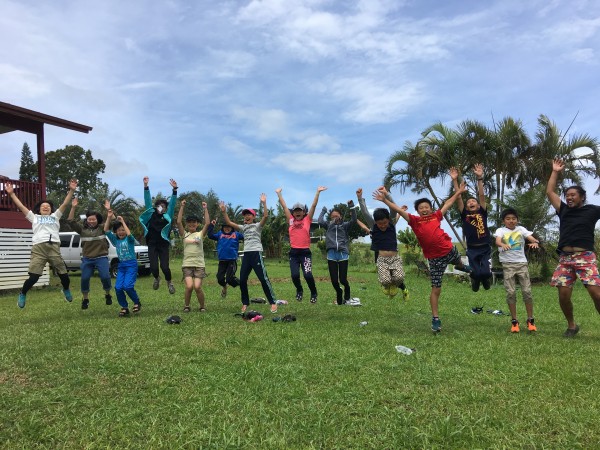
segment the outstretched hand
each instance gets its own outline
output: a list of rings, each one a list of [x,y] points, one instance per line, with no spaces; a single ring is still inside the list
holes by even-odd
[[[449,174],[452,180],[457,180],[458,178],[459,173],[457,168],[455,167],[451,167],[449,170]]]
[[[484,168],[482,164],[478,163],[479,164],[475,164],[473,168],[473,172],[476,176],[478,178],[483,178],[484,174]]]
[[[206,209],[207,207],[208,206],[206,202],[202,202],[202,205],[203,209]]]
[[[266,203],[266,201],[267,197],[265,193],[262,193],[260,197],[260,202],[262,203]]]
[[[185,207],[185,206],[187,202],[184,198],[180,203],[181,207]]]
[[[71,201],[71,206],[74,207],[78,206],[78,199],[77,197],[73,197],[73,199]]]
[[[274,191],[279,195],[282,191],[282,188],[278,188]]]
[[[219,208],[221,211],[221,212],[225,213],[226,209],[226,206],[224,201],[220,201],[219,204]]]
[[[111,205],[109,200],[107,199],[105,199],[104,203],[104,207],[106,210],[110,210],[111,209]]]
[[[174,179],[170,179],[169,182],[171,186],[173,189],[177,189],[178,187],[177,183]]]
[[[561,159],[557,158],[553,160],[553,165],[552,167],[553,171],[557,172],[561,172],[564,169],[565,165],[564,161]]]
[[[12,183],[8,182],[10,183],[5,183],[5,190],[7,194],[12,195],[10,194],[14,193],[14,188],[12,184]]]
[[[320,186],[317,188],[317,192],[319,192],[319,193],[328,189],[328,188],[324,186]]]
[[[69,182],[69,189],[73,191],[75,191],[77,189],[78,185],[78,183],[76,179],[71,179]]]
[[[373,199],[384,202],[383,201],[385,200],[386,196],[384,192],[380,190],[375,190],[372,195]]]
[[[149,177],[147,176],[146,175],[143,179],[144,187],[147,187],[149,182]]]

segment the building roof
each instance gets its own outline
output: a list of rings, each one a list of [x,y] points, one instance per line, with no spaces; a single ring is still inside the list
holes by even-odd
[[[29,132],[33,132],[41,126],[39,125],[47,124],[68,129],[85,133],[89,133],[92,129],[92,127],[63,119],[38,112],[4,102],[0,102],[0,134],[17,130]]]

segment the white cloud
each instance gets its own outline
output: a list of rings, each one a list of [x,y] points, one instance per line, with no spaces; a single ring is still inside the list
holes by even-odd
[[[275,138],[285,140],[289,135],[288,117],[284,111],[276,109],[264,109],[235,107],[232,111],[232,118],[245,124],[244,131],[248,134],[263,140]]]
[[[578,49],[574,51],[569,54],[565,55],[565,58],[576,62],[589,64],[590,65],[597,65],[599,60],[595,57],[595,53],[594,49],[590,48],[584,48],[582,49]]]

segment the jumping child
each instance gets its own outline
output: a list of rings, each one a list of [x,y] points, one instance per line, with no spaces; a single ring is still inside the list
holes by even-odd
[[[72,179],[69,183],[69,190],[63,202],[56,211],[52,202],[48,200],[44,200],[35,205],[32,211],[25,207],[14,192],[14,187],[9,183],[5,183],[5,190],[17,207],[32,224],[33,235],[30,262],[28,271],[29,277],[24,283],[18,298],[18,305],[20,309],[25,307],[27,292],[32,288],[42,275],[46,263],[50,263],[58,275],[63,288],[62,292],[67,302],[72,302],[72,295],[69,289],[70,281],[64,261],[61,256],[59,232],[60,228],[60,220],[67,206],[70,202],[77,187],[77,181]]]
[[[90,281],[95,269],[97,269],[105,294],[105,301],[106,305],[112,305],[112,297],[110,292],[112,287],[109,266],[108,253],[109,245],[104,230],[101,226],[104,220],[103,216],[99,212],[93,211],[87,211],[85,215],[86,219],[82,223],[74,219],[75,211],[78,204],[78,198],[73,198],[71,204],[71,210],[67,219],[72,230],[81,236],[82,259],[81,268],[81,283],[82,301],[81,308],[85,310],[89,308],[89,301]],[[105,201],[105,208],[110,210],[110,204],[108,200]]]
[[[179,234],[182,238],[184,248],[183,255],[182,270],[185,284],[184,303],[184,312],[191,312],[190,303],[192,290],[196,293],[201,313],[206,311],[205,304],[205,296],[202,287],[202,281],[206,276],[203,244],[203,240],[207,233],[210,220],[206,202],[202,202],[204,214],[204,226],[201,231],[197,231],[199,221],[198,217],[194,215],[190,215],[186,217],[186,223],[187,233],[183,225],[183,217],[186,201],[182,199],[177,218],[177,225]]]
[[[327,253],[327,258],[328,266],[331,282],[336,292],[336,300],[338,305],[342,305],[350,301],[351,296],[349,283],[347,278],[349,254],[349,240],[348,231],[351,225],[357,221],[356,211],[353,207],[355,203],[351,200],[347,202],[351,213],[351,220],[344,222],[340,210],[334,208],[329,215],[329,222],[325,221],[326,207],[323,208],[317,222],[326,229],[325,242]],[[344,286],[343,292],[340,284]]]
[[[236,277],[239,242],[244,239],[243,234],[234,230],[231,226],[224,224],[221,226],[221,230],[215,233],[213,232],[216,224],[216,220],[212,220],[208,228],[208,238],[217,241],[217,254],[219,262],[216,276],[218,284],[222,286],[221,297],[225,298],[227,294],[227,286],[237,287],[240,283],[238,278]]]
[[[154,278],[153,289],[158,290],[160,283],[159,264],[167,282],[169,293],[174,294],[175,288],[172,282],[172,276],[169,263],[170,235],[178,188],[176,181],[171,178],[169,182],[172,188],[172,194],[168,202],[164,199],[159,199],[155,201],[154,206],[152,206],[152,199],[148,185],[149,181],[149,177],[143,177],[144,189],[144,200],[146,209],[141,215],[139,219],[143,227],[150,261],[150,270]]]
[[[225,202],[221,201],[220,206],[224,221],[227,225],[238,231],[242,232],[244,236],[244,254],[240,271],[240,286],[242,305],[242,313],[245,312],[249,303],[248,282],[249,274],[253,269],[259,279],[266,297],[271,306],[271,312],[276,314],[277,308],[274,291],[267,274],[262,254],[263,249],[261,239],[261,235],[262,229],[268,218],[268,211],[266,201],[266,194],[262,193],[260,199],[263,209],[263,216],[259,223],[254,222],[256,215],[255,209],[247,208],[242,211],[244,223],[240,225],[232,222],[227,215]]]
[[[300,203],[294,204],[290,213],[282,194],[282,188],[276,189],[279,201],[283,209],[289,225],[289,234],[290,242],[289,261],[292,281],[296,289],[296,300],[302,301],[303,297],[303,288],[300,278],[300,268],[302,269],[303,275],[311,292],[310,303],[317,303],[317,290],[312,270],[312,254],[310,248],[310,228],[315,210],[318,203],[320,193],[328,188],[319,186],[310,209],[307,211],[306,206]]]
[[[525,254],[525,241],[529,241],[530,248],[538,248],[539,241],[533,237],[533,233],[524,227],[518,225],[518,215],[516,210],[511,207],[502,212],[501,216],[504,226],[497,229],[495,233],[496,243],[499,249],[499,258],[503,268],[504,285],[507,295],[507,303],[512,317],[511,332],[516,333],[520,331],[516,308],[516,285],[514,281],[518,280],[520,285],[527,315],[527,325],[529,331],[537,331],[534,321],[532,292],[527,260]]]
[[[108,211],[109,216],[104,225],[104,230],[108,239],[115,246],[119,260],[118,269],[115,285],[116,296],[121,309],[119,313],[119,317],[125,317],[130,314],[126,294],[134,302],[133,312],[138,313],[141,309],[141,303],[138,295],[135,289],[135,283],[137,279],[138,268],[135,250],[135,239],[132,235],[122,216],[117,216],[116,221],[112,227],[112,232],[109,231],[111,219],[116,217],[114,213],[110,208]]]
[[[383,202],[402,216],[413,230],[423,251],[424,256],[428,259],[432,287],[430,295],[430,304],[432,312],[432,331],[441,332],[441,322],[438,312],[438,306],[444,272],[448,264],[454,264],[457,269],[468,273],[470,269],[462,263],[460,254],[452,242],[451,238],[441,227],[441,222],[445,213],[462,193],[466,192],[466,186],[463,182],[458,190],[444,204],[441,209],[433,211],[431,201],[425,197],[415,201],[414,206],[419,215],[415,216],[408,213],[402,208],[390,201],[386,196],[387,190],[383,187],[373,193],[373,198]]]
[[[466,254],[472,271],[470,275],[471,279],[472,289],[476,293],[479,289],[481,283],[485,290],[489,290],[491,286],[491,280],[492,276],[491,267],[491,253],[490,238],[491,234],[487,224],[487,208],[483,183],[484,167],[480,164],[476,164],[473,169],[473,173],[476,175],[478,192],[478,200],[474,197],[468,197],[465,205],[460,195],[457,200],[457,205],[461,215],[463,232],[466,240],[467,247]],[[454,189],[458,191],[458,170],[453,167],[450,170],[450,175],[453,181]]]

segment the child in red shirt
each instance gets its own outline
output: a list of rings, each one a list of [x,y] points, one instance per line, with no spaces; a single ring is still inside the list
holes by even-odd
[[[457,269],[468,273],[471,269],[462,263],[460,254],[452,243],[450,236],[441,228],[441,221],[445,213],[453,204],[460,195],[466,191],[466,186],[463,182],[457,191],[444,204],[440,210],[433,211],[431,201],[425,197],[414,202],[415,208],[419,215],[412,215],[385,197],[387,193],[386,188],[381,188],[373,193],[373,198],[383,202],[389,207],[400,214],[408,223],[413,230],[423,251],[424,256],[428,259],[432,286],[430,297],[430,302],[432,313],[432,331],[441,332],[441,321],[438,314],[438,306],[442,283],[443,274],[448,264],[454,264]]]

